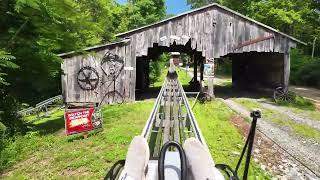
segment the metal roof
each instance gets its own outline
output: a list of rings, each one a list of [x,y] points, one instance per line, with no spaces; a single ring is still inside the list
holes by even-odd
[[[64,57],[72,55],[78,53],[82,52],[81,51],[88,51],[101,48],[109,46],[111,46],[119,44],[126,43],[130,41],[130,39],[123,39],[123,40],[111,43],[107,43],[93,46],[85,48],[86,49],[83,49],[80,51],[74,51],[63,53],[56,55],[59,57]]]

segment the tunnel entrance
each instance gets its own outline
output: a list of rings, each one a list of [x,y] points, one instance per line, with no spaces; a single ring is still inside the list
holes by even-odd
[[[162,54],[165,53],[179,52],[180,53],[189,56],[189,60],[183,64],[183,67],[188,66],[192,66],[192,71],[189,71],[195,76],[199,75],[199,78],[193,78],[189,85],[194,86],[195,90],[200,85],[199,81],[203,80],[203,65],[205,61],[205,58],[203,57],[201,52],[192,49],[191,46],[191,41],[190,41],[185,45],[176,45],[175,41],[170,47],[162,46],[158,46],[158,44],[154,44],[153,47],[148,49],[148,55],[146,56],[140,56],[136,57],[136,69],[137,67],[136,76],[136,90],[145,90],[150,87],[151,83],[150,78],[150,63],[153,61],[157,61]]]

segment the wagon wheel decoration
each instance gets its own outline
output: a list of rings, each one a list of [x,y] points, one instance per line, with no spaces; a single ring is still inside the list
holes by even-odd
[[[89,91],[96,89],[98,85],[99,81],[99,75],[95,68],[88,66],[84,66],[86,67],[81,68],[78,73],[77,79],[78,85],[79,85],[81,89]]]
[[[293,92],[286,90],[282,87],[278,87],[278,89],[277,87],[273,94],[273,98],[275,102],[292,102],[295,98],[296,95]]]

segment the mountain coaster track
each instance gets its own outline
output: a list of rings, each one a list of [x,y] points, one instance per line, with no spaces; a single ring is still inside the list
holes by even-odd
[[[129,180],[134,179],[163,180],[165,176],[168,179],[192,179],[196,180],[205,179],[225,179],[218,169],[225,172],[229,179],[238,180],[237,172],[245,153],[247,152],[245,166],[243,175],[243,179],[247,179],[249,165],[257,121],[261,116],[259,111],[255,111],[251,113],[253,119],[247,140],[241,154],[239,161],[235,170],[224,164],[215,164],[213,160],[207,145],[195,118],[187,99],[186,94],[179,80],[175,71],[170,71],[170,67],[168,74],[159,93],[149,117],[143,130],[140,136],[134,137],[129,147],[126,160],[121,160],[114,164],[106,175],[105,179],[114,179]]]

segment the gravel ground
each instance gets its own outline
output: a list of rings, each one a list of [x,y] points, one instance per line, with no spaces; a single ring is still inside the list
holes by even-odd
[[[259,102],[264,108],[279,112],[280,113],[287,115],[288,117],[298,123],[306,124],[310,126],[319,130],[320,130],[320,121],[314,120],[299,116],[298,114],[294,113],[287,108],[278,106],[275,104],[271,102],[265,101],[258,101],[260,100],[256,101]]]
[[[270,121],[262,119],[258,119],[258,127],[259,131],[265,135],[277,144],[283,148],[285,152],[284,155],[291,158],[285,159],[287,165],[286,167],[282,165],[277,168],[283,169],[285,175],[281,176],[286,179],[320,179],[320,158],[319,154],[320,150],[320,145],[316,143],[313,143],[307,140],[302,139],[294,135],[290,130],[282,128],[277,125],[270,122]],[[242,116],[250,119],[250,112],[240,105],[230,99],[221,99],[224,103],[236,112]],[[290,157],[289,155],[290,154],[294,157]],[[305,164],[308,168],[302,165]],[[311,169],[311,171],[307,169]]]

